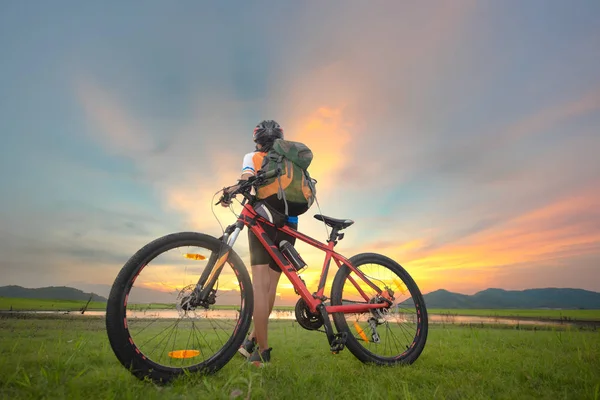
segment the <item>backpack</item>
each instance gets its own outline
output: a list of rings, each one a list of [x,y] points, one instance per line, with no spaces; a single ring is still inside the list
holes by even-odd
[[[279,200],[283,199],[285,206],[285,215],[288,216],[288,201],[304,206],[298,214],[302,214],[307,211],[312,205],[315,199],[316,193],[316,180],[312,179],[307,170],[313,158],[313,152],[303,143],[280,139],[276,139],[272,146],[263,159],[261,170],[267,172],[278,168],[282,169],[279,175],[273,178],[266,180],[264,184],[258,187],[256,195],[257,199],[264,199],[276,194]]]

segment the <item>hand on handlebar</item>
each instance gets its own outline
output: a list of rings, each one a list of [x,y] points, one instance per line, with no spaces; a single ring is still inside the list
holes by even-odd
[[[224,207],[229,207],[232,203],[232,199],[239,193],[241,188],[242,189],[248,186],[249,181],[243,180],[238,180],[238,184],[228,187],[223,188],[223,194],[220,199],[217,205],[220,204]]]
[[[238,184],[223,189],[223,194],[219,201],[216,205],[220,204],[224,207],[228,207],[231,205],[233,196],[234,198],[240,191],[244,191],[248,189],[255,184],[274,177],[280,173],[279,167],[277,170],[267,173],[263,173],[259,172],[256,176],[251,176],[246,180],[242,179],[238,180]]]
[[[230,206],[232,202],[232,196],[229,194],[234,192],[238,189],[238,185],[236,185],[231,187],[227,187],[223,189],[223,194],[220,199],[217,205],[220,204],[224,207],[226,208]]]

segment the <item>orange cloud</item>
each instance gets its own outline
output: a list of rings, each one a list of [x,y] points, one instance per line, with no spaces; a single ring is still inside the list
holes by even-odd
[[[351,135],[349,129],[352,125],[344,119],[342,108],[335,108],[321,107],[310,115],[302,118],[301,122],[292,124],[293,128],[289,139],[304,143],[311,148],[314,157],[309,170],[312,176],[320,182],[319,186],[323,191],[327,191],[336,173],[343,169],[349,158]]]
[[[421,238],[407,243],[396,245],[392,242],[366,245],[364,249],[370,248],[396,259],[405,267],[423,289],[447,288],[458,285],[462,288],[493,286],[494,271],[499,268],[507,269],[512,265],[529,265],[597,252],[600,241],[600,231],[597,227],[600,220],[600,191],[593,184],[590,189],[578,194],[565,197],[555,202],[512,219],[481,232],[464,238],[459,238],[451,243],[429,248],[422,245],[435,243],[435,238]]]
[[[593,111],[600,110],[600,91],[596,88],[580,98],[556,105],[542,110],[520,121],[504,130],[498,137],[503,141],[508,141],[525,136],[541,133],[561,122]]]
[[[303,142],[313,151],[314,158],[309,169],[311,176],[317,179],[317,195],[321,204],[325,203],[330,194],[336,187],[336,179],[340,179],[339,173],[344,170],[353,150],[352,141],[352,124],[345,115],[343,106],[335,107],[328,107],[324,106],[303,115],[299,115],[286,127],[286,139]],[[303,271],[301,275],[310,289],[316,290],[322,269],[325,253],[297,240],[296,247],[309,267]],[[325,241],[325,232],[322,223],[311,223],[310,216],[318,212],[315,205],[302,219],[300,231],[319,240]],[[292,286],[285,277],[282,277],[279,287],[283,301],[291,301],[297,297]],[[332,263],[330,274],[338,268]]]
[[[195,152],[188,149],[183,145],[178,148],[182,150],[179,154],[170,154],[171,160],[164,155],[153,154],[156,144],[151,135],[144,130],[138,120],[129,114],[117,98],[101,87],[81,78],[76,85],[78,95],[87,115],[99,130],[93,134],[96,140],[114,152],[132,159],[136,162],[138,168],[153,182],[169,209],[179,212],[186,216],[190,226],[181,228],[182,230],[191,228],[218,234],[220,230],[219,223],[211,211],[211,207],[218,199],[220,195],[215,196],[215,201],[211,203],[214,194],[223,187],[235,184],[240,175],[242,154],[236,155],[222,146],[217,153],[213,152],[208,154],[201,148]],[[177,158],[192,157],[206,159],[206,166],[195,171],[190,168],[174,170],[172,179],[153,179],[156,174],[166,176],[165,169],[170,168],[172,157]],[[224,226],[232,222],[233,214],[227,209],[213,206],[212,208],[219,219]],[[206,173],[210,165],[212,168],[211,173]]]
[[[93,137],[117,154],[131,155],[138,155],[152,150],[153,143],[136,120],[129,116],[122,105],[102,87],[93,83],[89,80],[85,79],[79,79],[76,83],[76,89],[77,93],[85,112],[91,120],[100,130],[101,134]]]
[[[181,230],[193,229],[218,236],[221,228],[213,212],[224,227],[234,221],[235,217],[230,210],[214,205],[219,196],[212,196],[224,186],[235,184],[240,175],[242,154],[235,154],[222,145],[218,151],[198,154],[198,158],[203,156],[210,173],[194,172],[189,170],[181,171],[182,179],[172,179],[155,183],[168,208],[186,215],[189,226],[182,226]],[[336,174],[343,169],[345,160],[350,149],[351,135],[349,130],[352,125],[345,119],[343,106],[338,107],[321,107],[307,113],[298,115],[285,129],[289,139],[304,142],[313,150],[315,157],[310,169],[311,173],[319,182],[318,187],[319,199],[323,199],[334,186],[332,182]],[[134,159],[141,170],[150,176],[159,169],[148,157],[153,150],[152,140],[118,101],[105,90],[82,80],[79,85],[79,95],[90,118],[100,129],[101,134],[96,139],[113,150]],[[308,285],[315,288],[321,271],[324,253],[305,248],[301,254],[311,267],[302,275]],[[164,266],[170,271],[161,282],[138,282],[148,288],[169,291],[181,286],[184,278],[183,272]],[[292,299],[296,297],[293,288],[283,278],[280,286],[282,299]],[[319,223],[316,229],[300,229],[305,233],[323,239],[323,227]],[[236,248],[238,252],[246,253],[246,235],[240,235]],[[170,164],[154,154],[152,159],[164,167]],[[247,255],[243,260],[250,271],[250,261]],[[333,273],[338,268],[332,266]],[[239,205],[233,208],[240,211]]]

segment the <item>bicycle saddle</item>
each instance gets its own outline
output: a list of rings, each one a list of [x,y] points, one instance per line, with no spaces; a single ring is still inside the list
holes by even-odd
[[[339,230],[346,228],[350,226],[354,223],[354,221],[349,219],[338,219],[326,216],[319,214],[317,214],[313,216],[318,220],[322,221],[327,225],[333,228],[337,228]]]

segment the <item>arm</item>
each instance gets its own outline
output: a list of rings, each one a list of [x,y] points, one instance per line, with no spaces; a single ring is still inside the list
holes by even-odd
[[[245,155],[242,166],[242,172],[241,176],[239,180],[248,180],[248,178],[255,175],[255,172],[253,160],[253,152]],[[223,192],[229,193],[239,189],[239,185],[234,185]],[[220,204],[224,207],[229,207],[231,201],[224,201]]]
[[[238,184],[225,189],[224,188],[224,192],[227,193],[232,192],[238,189],[239,189],[239,184]],[[249,176],[250,177],[254,175],[249,173],[246,173],[242,174],[239,180],[248,180]],[[231,201],[222,200],[221,205],[224,207],[229,207],[231,203]]]

